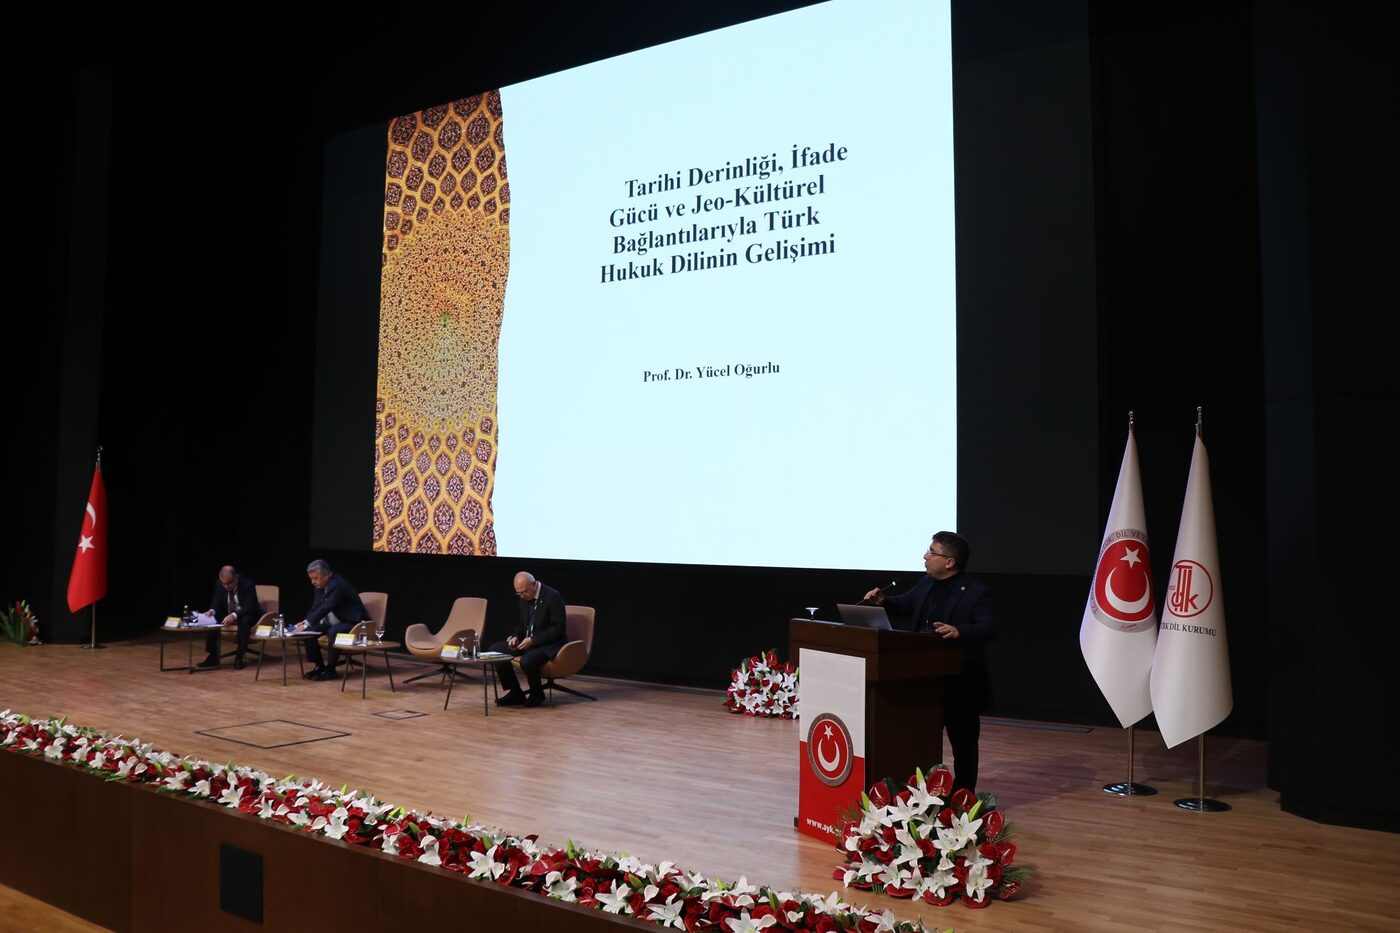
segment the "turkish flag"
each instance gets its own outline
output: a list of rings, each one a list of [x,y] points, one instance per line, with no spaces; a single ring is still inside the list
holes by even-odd
[[[100,466],[95,468],[93,479],[86,505],[78,543],[68,585],[67,598],[70,611],[75,613],[105,596],[107,592],[107,508],[105,491]]]
[[[1081,653],[1099,688],[1124,728],[1131,726],[1152,711],[1150,678],[1158,634],[1152,583],[1150,557],[1136,445],[1130,430],[1080,630]]]

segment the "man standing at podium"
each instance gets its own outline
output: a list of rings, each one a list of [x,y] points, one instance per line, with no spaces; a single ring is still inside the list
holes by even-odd
[[[935,534],[923,557],[927,575],[908,592],[897,596],[886,596],[880,588],[866,594],[865,599],[896,614],[912,616],[914,631],[958,642],[962,649],[962,674],[944,679],[944,721],[953,757],[954,787],[976,791],[980,715],[990,704],[991,688],[983,645],[997,638],[996,612],[990,588],[964,575],[971,549],[965,539],[954,532],[942,531]]]

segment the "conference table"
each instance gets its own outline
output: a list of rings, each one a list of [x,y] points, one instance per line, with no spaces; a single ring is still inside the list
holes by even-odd
[[[481,667],[483,693],[483,714],[489,716],[488,682],[491,686],[491,691],[499,698],[499,691],[494,664],[511,660],[509,655],[487,657],[473,657],[439,658],[440,663],[449,667],[449,681],[443,709],[447,710],[458,669],[462,667]]]
[[[296,643],[299,671],[304,676],[305,672],[303,657],[304,653],[300,641],[307,638],[318,637],[320,633],[312,629],[300,632],[293,632],[289,631],[282,635],[258,635],[254,633],[250,635],[250,640],[260,642],[260,647],[257,668],[255,674],[255,682],[259,679],[264,655],[268,643],[279,643],[281,654],[281,663],[283,686],[287,686],[287,656],[291,643]]]
[[[369,654],[378,652],[382,656],[389,678],[391,692],[396,692],[388,654],[388,650],[402,647],[399,642],[376,640],[369,640],[363,643],[357,642],[351,645],[335,645],[336,652],[347,655],[361,655],[359,661],[362,672],[362,700],[366,695],[367,673]],[[340,691],[343,692],[349,676],[350,662],[348,656]]]
[[[164,649],[167,635],[185,637],[187,642],[187,673],[192,674],[198,671],[209,671],[218,670],[221,664],[217,663],[206,668],[197,667],[193,661],[193,645],[195,638],[202,638],[215,634],[216,642],[214,658],[221,659],[222,625],[210,625],[206,626],[194,625],[174,627],[162,625],[161,629],[159,670],[163,672],[183,670],[177,666],[167,667],[164,663]]]

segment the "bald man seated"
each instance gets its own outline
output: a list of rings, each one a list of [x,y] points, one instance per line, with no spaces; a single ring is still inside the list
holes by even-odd
[[[566,642],[566,616],[564,600],[558,591],[537,581],[529,572],[519,572],[514,579],[514,588],[520,604],[519,623],[507,640],[492,645],[490,650],[508,653],[517,657],[528,681],[529,692],[522,695],[512,662],[502,662],[495,665],[497,674],[506,692],[495,701],[500,706],[539,706],[544,697],[539,671],[545,662],[554,658]]]
[[[261,616],[261,611],[254,582],[246,576],[238,573],[232,565],[226,565],[219,570],[218,581],[211,603],[210,613],[224,625],[237,622],[236,647],[234,665],[235,671],[244,668],[244,656],[248,646],[250,632]],[[207,657],[197,666],[204,667],[214,667],[219,665],[218,649],[219,639],[212,633],[206,640]]]

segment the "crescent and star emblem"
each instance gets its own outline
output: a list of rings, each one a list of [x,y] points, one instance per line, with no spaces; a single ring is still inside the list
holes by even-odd
[[[838,787],[845,783],[851,772],[853,764],[853,745],[849,731],[840,718],[830,713],[824,713],[815,718],[807,732],[807,758],[812,774],[823,783],[832,787]]]
[[[94,508],[90,502],[87,502],[85,510],[90,521],[92,534],[86,535],[80,534],[80,539],[78,546],[80,552],[85,552],[94,549],[93,538],[95,534],[97,523],[97,516]]]

